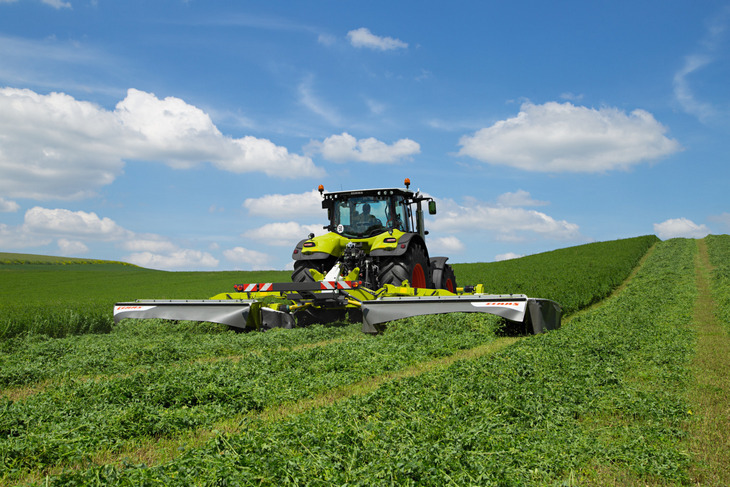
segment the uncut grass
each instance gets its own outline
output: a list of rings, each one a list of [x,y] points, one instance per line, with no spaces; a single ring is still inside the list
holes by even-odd
[[[202,299],[233,289],[234,284],[244,282],[263,282],[286,281],[290,280],[290,273],[282,271],[214,272],[170,272],[151,270],[123,264],[99,261],[95,263],[70,263],[63,265],[48,263],[0,264],[0,340],[20,336],[39,334],[55,337],[92,333],[109,333],[114,326],[112,312],[114,303],[141,298],[170,299]]]
[[[311,398],[328,390],[431,359],[450,355],[457,351],[493,341],[500,320],[490,315],[445,316],[412,318],[390,327],[385,334],[375,337],[356,335],[350,340],[333,342],[319,347],[257,349],[238,360],[222,360],[153,368],[144,372],[120,376],[102,377],[97,380],[69,379],[19,401],[0,400],[0,433],[0,477],[15,478],[34,470],[43,470],[63,463],[74,464],[89,458],[98,450],[112,451],[137,438],[167,437],[215,423],[223,418],[247,412],[259,412],[271,405]],[[252,335],[264,337],[269,333]]]
[[[529,296],[551,299],[561,304],[564,314],[569,315],[609,296],[630,274],[649,249],[660,240],[655,235],[581,245],[499,262],[453,265],[459,285],[484,283],[486,292],[497,294],[521,293]]]
[[[545,485],[567,483],[610,485],[617,477],[630,483],[679,484],[688,482],[689,459],[684,446],[686,432],[681,428],[689,416],[684,392],[688,381],[688,366],[694,341],[688,326],[696,293],[692,264],[693,242],[674,240],[660,243],[643,267],[621,293],[602,306],[573,320],[570,325],[544,335],[526,338],[493,355],[459,361],[446,368],[386,383],[371,393],[273,422],[245,420],[235,433],[219,433],[203,447],[189,449],[167,464],[156,466],[103,466],[48,478],[50,486],[86,483],[121,485],[162,483],[168,485],[208,484],[265,485],[380,485]]]

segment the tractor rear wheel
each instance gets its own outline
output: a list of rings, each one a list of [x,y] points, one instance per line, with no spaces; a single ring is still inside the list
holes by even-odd
[[[430,286],[428,260],[424,248],[419,244],[412,244],[407,253],[402,256],[388,259],[385,263],[381,264],[380,279],[381,286],[385,284],[389,284],[400,286],[404,280],[408,280],[412,287],[421,288],[426,288]]]

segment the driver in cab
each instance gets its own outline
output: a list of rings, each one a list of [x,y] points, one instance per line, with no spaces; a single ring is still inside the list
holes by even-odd
[[[356,225],[368,228],[372,226],[382,226],[382,222],[376,217],[370,213],[371,207],[369,203],[365,203],[362,207],[362,213],[357,216],[355,222]]]

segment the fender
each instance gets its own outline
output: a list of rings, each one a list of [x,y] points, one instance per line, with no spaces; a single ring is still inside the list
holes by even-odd
[[[398,240],[398,245],[393,249],[375,249],[371,251],[370,255],[374,257],[392,257],[404,255],[410,247],[411,242],[419,242],[425,250],[427,260],[428,258],[428,251],[424,241],[418,233],[404,233]]]
[[[313,240],[311,239],[302,239],[296,246],[293,252],[292,256],[293,260],[297,261],[304,260],[323,260],[333,256],[333,255],[327,252],[323,251],[318,251],[307,253],[306,254],[302,252],[304,243]]]

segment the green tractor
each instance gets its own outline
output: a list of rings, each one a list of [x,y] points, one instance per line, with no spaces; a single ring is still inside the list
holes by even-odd
[[[457,286],[453,269],[446,262],[448,257],[430,257],[425,242],[424,214],[422,203],[427,202],[429,214],[436,214],[436,202],[431,198],[409,190],[410,180],[405,179],[405,188],[391,188],[328,192],[320,184],[319,191],[323,198],[322,207],[327,210],[329,224],[324,227],[329,233],[316,237],[312,234],[306,239],[299,242],[293,252],[294,266],[292,281],[298,283],[343,279],[362,282],[363,287],[377,290],[387,284],[399,286],[407,280],[411,287],[444,289],[456,293]]]

